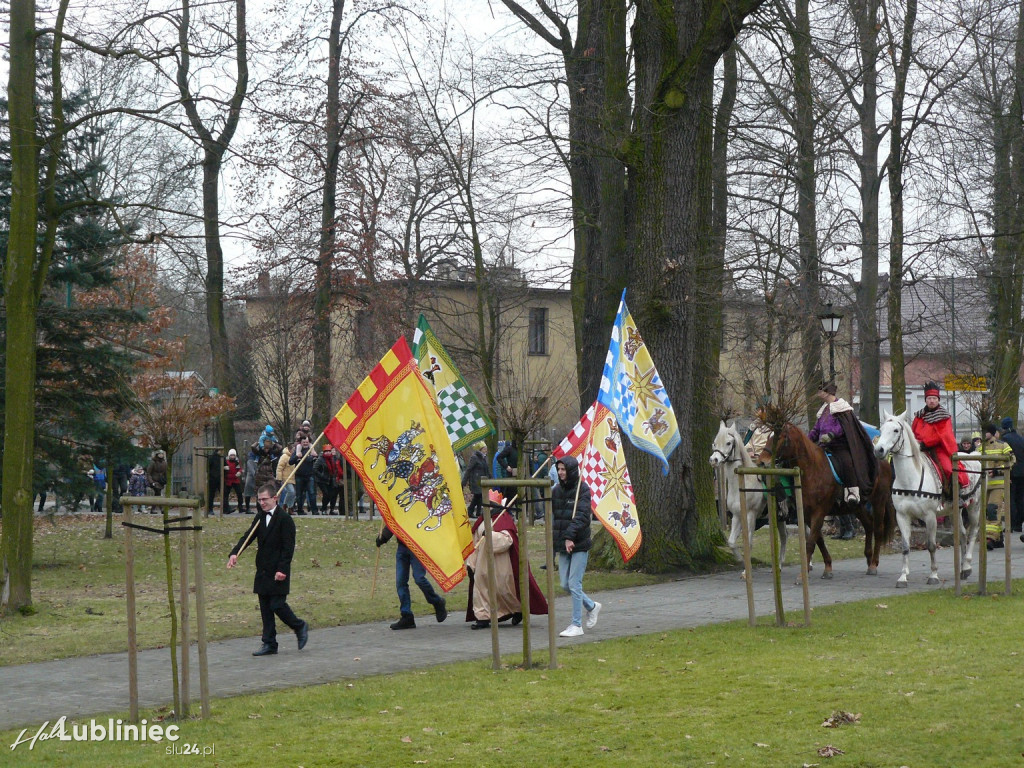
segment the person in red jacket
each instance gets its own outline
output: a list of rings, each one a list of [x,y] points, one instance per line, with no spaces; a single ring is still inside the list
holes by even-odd
[[[225,508],[224,514],[230,514],[234,511],[230,508],[229,500],[232,492],[236,495],[238,512],[242,512],[243,508],[241,466],[238,459],[236,450],[232,448],[228,452],[225,467],[225,489],[223,500]]]
[[[933,458],[940,467],[944,488],[952,475],[952,454],[959,450],[952,425],[950,414],[939,404],[939,386],[935,383],[930,381],[925,384],[925,408],[918,411],[915,415],[912,427],[913,433],[923,447]],[[969,479],[962,465],[958,463],[958,472],[960,487],[965,489],[969,484]]]

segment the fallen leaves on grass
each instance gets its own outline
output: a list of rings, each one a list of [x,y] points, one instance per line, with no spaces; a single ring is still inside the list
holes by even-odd
[[[403,736],[400,740],[404,743],[412,743],[412,738],[409,736]]]
[[[831,745],[827,745],[817,750],[817,755],[829,758],[838,755],[846,754],[844,751]]]
[[[831,728],[836,728],[842,725],[851,724],[859,722],[862,716],[858,713],[854,714],[843,711],[835,711],[822,723],[822,727]]]

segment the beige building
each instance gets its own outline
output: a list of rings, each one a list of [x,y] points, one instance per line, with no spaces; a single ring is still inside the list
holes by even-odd
[[[490,274],[494,288],[494,320],[484,317],[484,341],[482,345],[477,307],[477,283],[469,279],[394,281],[369,286],[360,284],[334,291],[331,329],[332,411],[338,409],[400,334],[410,342],[421,312],[482,403],[493,399],[499,434],[515,425],[523,425],[534,439],[560,440],[580,417],[576,370],[577,365],[569,291],[529,286],[513,269]],[[261,277],[257,294],[246,297],[250,352],[263,418],[276,427],[291,430],[310,415],[312,404],[312,371],[311,294],[274,290],[268,277]],[[483,376],[483,360],[492,361],[493,387],[489,399]]]

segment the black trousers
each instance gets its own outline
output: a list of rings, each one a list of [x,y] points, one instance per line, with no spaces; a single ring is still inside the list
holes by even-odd
[[[273,647],[277,648],[275,616],[295,632],[302,628],[304,622],[297,617],[288,604],[286,595],[258,595],[263,628],[262,633],[262,642]]]
[[[1014,531],[1021,531],[1024,520],[1024,477],[1016,477],[1010,476],[1010,509],[1011,529]]]
[[[473,493],[471,503],[467,511],[469,519],[479,516],[481,514],[482,504],[482,492],[480,493]]]
[[[235,494],[237,501],[237,508],[240,512],[243,508],[242,488],[240,484],[228,485],[223,498],[224,510],[225,513],[230,510],[230,498],[233,492]]]

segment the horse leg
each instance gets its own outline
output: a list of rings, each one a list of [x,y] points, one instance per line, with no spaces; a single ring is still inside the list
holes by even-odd
[[[968,507],[968,528],[966,537],[966,547],[962,558],[963,568],[961,574],[961,578],[965,579],[970,576],[972,569],[974,547],[977,542],[980,528],[980,500],[976,497],[972,497],[969,502]],[[960,517],[958,508],[958,519]]]
[[[786,526],[786,522],[788,515],[782,506],[778,510],[778,518],[777,525],[779,533],[780,547],[779,561],[781,566],[785,562],[788,537],[788,532]]]
[[[824,564],[824,571],[821,578],[827,580],[833,579],[832,564],[832,559],[826,545],[825,540],[819,529],[816,541],[818,549],[820,550]]]
[[[930,555],[931,567],[931,573],[926,583],[932,585],[940,582],[937,570],[936,553],[937,548],[936,541],[936,534],[937,524],[935,510],[929,510],[929,513],[925,515],[924,520],[926,528],[928,550]]]
[[[857,519],[862,523],[865,532],[864,549],[863,551],[867,568],[866,575],[872,576],[877,575],[877,561],[873,561],[874,523],[873,515],[861,505],[858,509]]]
[[[908,586],[910,541],[911,533],[911,522],[910,517],[903,505],[897,506],[896,519],[902,541],[902,568],[896,584],[897,588],[905,588]],[[934,529],[934,515],[933,517],[932,531]],[[933,568],[934,566],[934,548],[933,550]]]
[[[825,515],[814,513],[812,516],[812,521],[809,534],[807,539],[808,561],[813,553],[814,548],[816,545],[822,555],[824,566],[824,570],[821,579],[833,579],[832,568],[832,560],[822,535],[822,529]]]
[[[730,531],[727,543],[734,555],[738,559],[742,559],[742,555],[737,552],[737,545],[741,531],[741,527],[740,512],[734,511],[731,516],[731,522]]]

